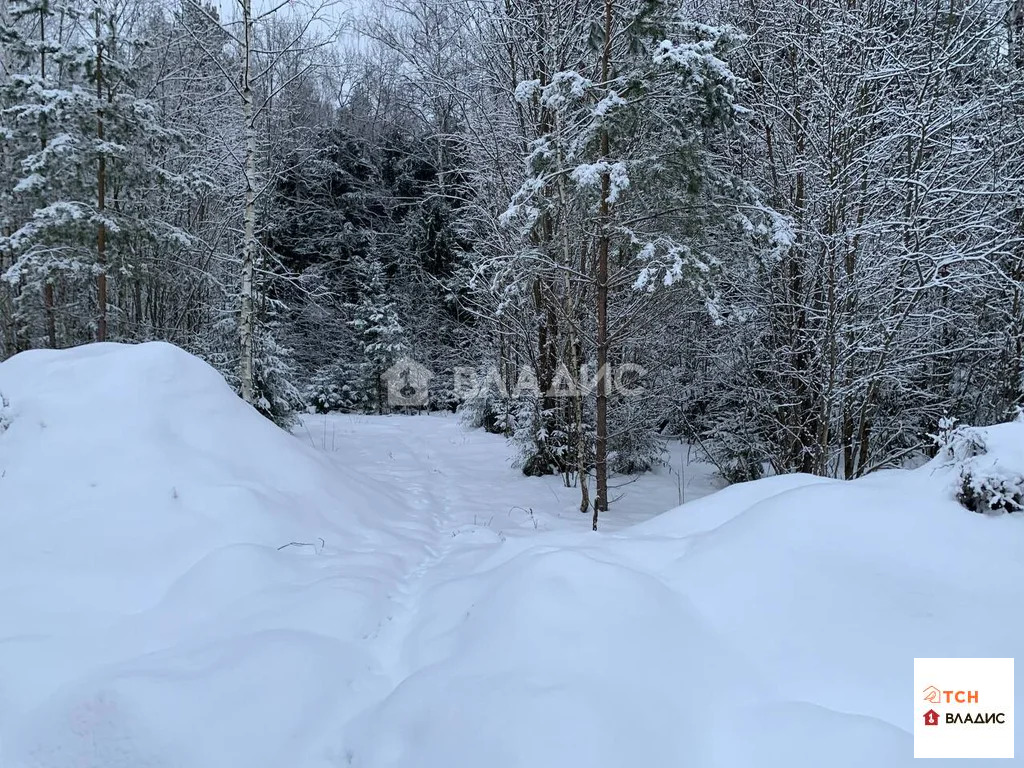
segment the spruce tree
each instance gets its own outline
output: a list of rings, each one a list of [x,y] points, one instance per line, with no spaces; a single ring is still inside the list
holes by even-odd
[[[387,389],[382,377],[388,368],[407,352],[408,348],[403,327],[400,323],[394,300],[387,287],[384,269],[379,259],[372,257],[368,259],[361,259],[358,266],[359,278],[359,299],[353,306],[353,317],[349,324],[355,331],[361,353],[361,367],[364,391],[371,393],[378,414],[387,411]]]

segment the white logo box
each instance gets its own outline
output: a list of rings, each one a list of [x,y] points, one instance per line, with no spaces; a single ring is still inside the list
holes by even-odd
[[[914,758],[1014,758],[1014,658],[914,658]]]

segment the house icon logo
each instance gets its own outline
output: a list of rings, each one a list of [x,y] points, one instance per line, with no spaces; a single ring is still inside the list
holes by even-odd
[[[929,686],[923,690],[924,695],[923,699],[929,703],[936,704],[941,703],[941,691],[934,686]]]
[[[433,375],[430,370],[412,359],[403,357],[398,360],[381,374],[381,381],[387,390],[387,401],[390,407],[414,407],[419,408],[427,406],[429,398],[429,382]]]
[[[924,722],[926,726],[937,726],[939,722],[939,714],[931,708],[928,712],[924,713]]]

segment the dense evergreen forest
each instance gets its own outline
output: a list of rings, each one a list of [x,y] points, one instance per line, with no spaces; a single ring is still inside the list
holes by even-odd
[[[461,410],[469,422],[515,439],[527,474],[560,473],[583,488],[582,508],[606,509],[608,473],[643,471],[659,460],[661,436],[679,436],[700,446],[730,482],[794,471],[849,478],[902,463],[927,450],[941,422],[995,423],[1013,417],[1024,400],[1024,6],[1020,0],[399,0],[364,11],[334,4],[209,5],[186,0],[0,0],[0,360],[27,349],[165,339],[209,361],[253,404],[282,425],[297,411],[388,411],[380,376],[400,359],[416,360],[433,371],[428,408]],[[611,366],[636,372],[628,387],[596,373]],[[479,372],[475,397],[458,385],[467,368]]]

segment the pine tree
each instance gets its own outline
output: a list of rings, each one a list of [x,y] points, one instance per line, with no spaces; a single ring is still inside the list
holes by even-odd
[[[28,334],[27,345],[38,344],[38,327],[34,323],[43,309],[46,341],[51,348],[58,345],[55,287],[60,275],[88,273],[92,260],[89,247],[92,206],[87,196],[83,170],[89,161],[91,132],[96,105],[93,95],[88,91],[86,66],[91,54],[81,30],[87,21],[84,11],[76,4],[50,0],[17,0],[9,5],[9,15],[0,34],[11,73],[0,86],[3,152],[10,175],[0,181],[6,215],[1,249],[9,261],[3,278],[14,287],[15,336]]]
[[[159,243],[171,252],[189,243],[188,236],[164,222],[145,197],[186,193],[185,181],[156,164],[166,147],[179,141],[177,134],[160,124],[152,104],[134,93],[145,42],[125,32],[127,21],[104,2],[95,2],[87,12],[77,4],[46,0],[17,0],[3,32],[8,54],[21,68],[1,85],[3,156],[14,173],[2,181],[7,220],[0,245],[10,262],[4,279],[16,286],[17,324],[26,329],[44,328],[48,347],[118,336],[118,318],[108,319],[112,289],[110,281],[128,280],[137,269],[139,243]],[[75,312],[61,312],[62,303],[76,308]],[[38,330],[28,330],[30,337],[38,338]]]
[[[591,327],[597,372],[594,462],[596,492],[593,525],[608,506],[609,441],[610,378],[614,365],[624,361],[640,317],[657,317],[658,300],[649,296],[656,285],[685,287],[692,297],[714,309],[711,275],[716,261],[713,235],[724,228],[721,206],[740,201],[735,192],[743,187],[729,172],[727,161],[715,147],[726,139],[743,112],[734,102],[738,82],[724,60],[740,38],[730,27],[713,28],[678,18],[671,6],[655,1],[633,5],[606,0],[594,20],[589,50],[597,62],[580,61],[579,68],[555,72],[546,80],[521,81],[516,91],[518,100],[546,112],[548,128],[533,144],[526,161],[529,173],[505,215],[506,222],[519,224],[524,237],[543,243],[555,275],[538,278],[542,293],[568,284],[560,301],[547,303],[575,335]],[[617,435],[619,445],[650,455],[649,437]],[[583,324],[578,318],[580,290],[592,297],[592,316]],[[590,244],[583,254],[574,253],[572,242],[581,236]],[[619,426],[644,430],[635,420],[620,419]],[[547,427],[533,434],[562,434]],[[575,351],[578,343],[569,340],[564,349]],[[581,272],[587,276],[589,285],[577,282]],[[573,277],[571,282],[557,276],[560,271]],[[634,463],[621,456],[624,467]]]

